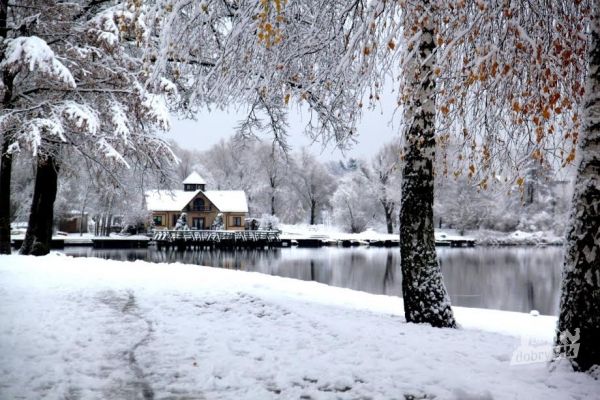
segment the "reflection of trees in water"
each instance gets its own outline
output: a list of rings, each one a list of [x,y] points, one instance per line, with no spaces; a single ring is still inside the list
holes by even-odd
[[[395,265],[392,252],[390,249],[386,257],[385,271],[383,283],[383,293],[387,293],[387,289],[389,285],[393,283],[394,279],[394,269]]]
[[[402,296],[399,250],[378,248],[262,249],[229,250],[221,249],[187,251],[146,249],[92,249],[88,247],[65,248],[65,253],[76,256],[95,257],[124,261],[144,260],[152,262],[169,263],[177,262],[251,271],[321,283],[379,294]],[[544,248],[508,248],[438,249],[442,270],[453,304],[461,306],[491,308],[527,312],[535,308],[543,314],[554,314],[558,308],[558,302],[562,253],[560,248],[548,247]]]
[[[451,249],[439,251],[445,282],[454,305],[472,307],[480,307],[527,312],[533,309],[539,310],[542,314],[555,314],[558,309],[558,300],[562,254],[562,248],[547,247],[549,248],[497,248]]]

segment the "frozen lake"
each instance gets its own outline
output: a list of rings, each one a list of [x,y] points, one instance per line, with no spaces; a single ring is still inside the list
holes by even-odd
[[[263,250],[216,250],[179,252],[175,251],[157,251],[152,247],[148,249],[105,250],[82,247],[66,247],[64,251],[68,255],[94,257],[126,261],[141,260],[156,262],[178,262],[258,272],[304,280],[312,280],[330,285],[364,291],[369,293],[402,296],[402,290],[399,250],[382,248],[342,248],[328,247],[315,249],[305,248],[290,248]],[[437,248],[446,285],[453,303],[458,306],[497,309],[510,311],[527,312],[534,309],[545,315],[556,315],[558,308],[563,247],[477,247],[464,249],[448,248]]]

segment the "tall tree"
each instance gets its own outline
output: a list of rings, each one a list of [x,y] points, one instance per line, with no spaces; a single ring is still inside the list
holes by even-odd
[[[268,204],[268,213],[271,215],[279,215],[278,210],[281,203],[280,199],[282,188],[288,177],[288,165],[287,160],[288,154],[283,151],[275,142],[270,145],[266,143],[258,146],[255,150],[259,167],[262,175],[259,179],[264,182],[262,185],[262,195],[267,198]]]
[[[330,198],[334,192],[336,187],[336,183],[332,177],[320,162],[304,148],[299,155],[293,170],[294,187],[305,209],[308,213],[308,221],[310,225],[316,224],[319,212],[329,205]]]
[[[409,322],[428,323],[437,327],[452,327],[456,326],[448,295],[444,285],[435,247],[433,216],[435,137],[436,94],[434,73],[435,61],[435,38],[434,21],[436,17],[432,4],[428,1],[424,1],[419,4],[409,4],[406,9],[404,29],[407,35],[418,34],[414,44],[409,44],[410,58],[407,64],[405,89],[409,94],[404,116],[407,126],[405,133],[405,155],[403,171],[402,194],[400,213],[400,241],[405,317]]]
[[[584,371],[600,367],[600,287],[600,1],[595,0],[590,3],[592,13],[589,26],[590,40],[587,60],[588,64],[585,91],[583,102],[582,128],[579,148],[580,158],[575,188],[572,218],[567,237],[566,255],[563,270],[563,279],[557,337],[557,344],[570,357],[568,346],[564,346],[568,334],[578,338],[572,340],[580,345],[575,357],[570,359],[575,369]]]

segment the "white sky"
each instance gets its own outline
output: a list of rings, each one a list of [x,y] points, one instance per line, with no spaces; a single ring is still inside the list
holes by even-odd
[[[308,113],[295,109],[290,112],[288,121],[290,126],[289,131],[288,142],[294,151],[306,146],[315,154],[320,156],[323,160],[339,160],[345,157],[364,158],[369,158],[377,152],[383,144],[388,142],[399,135],[397,116],[393,125],[391,124],[394,108],[394,96],[387,96],[377,110],[365,110],[363,117],[358,126],[358,141],[350,151],[343,153],[331,145],[325,148],[319,143],[311,143],[311,139],[303,133]],[[214,109],[210,111],[204,110],[197,116],[197,120],[178,120],[173,117],[171,130],[167,137],[174,139],[180,146],[200,150],[207,150],[222,139],[229,139],[234,133],[239,121],[244,118],[244,110],[220,110]],[[269,136],[265,134],[265,140],[272,140]]]

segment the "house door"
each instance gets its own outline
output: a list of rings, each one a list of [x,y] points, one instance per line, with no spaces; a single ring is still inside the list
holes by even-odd
[[[203,230],[204,228],[205,222],[205,218],[201,217],[199,218],[193,218],[192,222],[192,226],[194,229]]]

